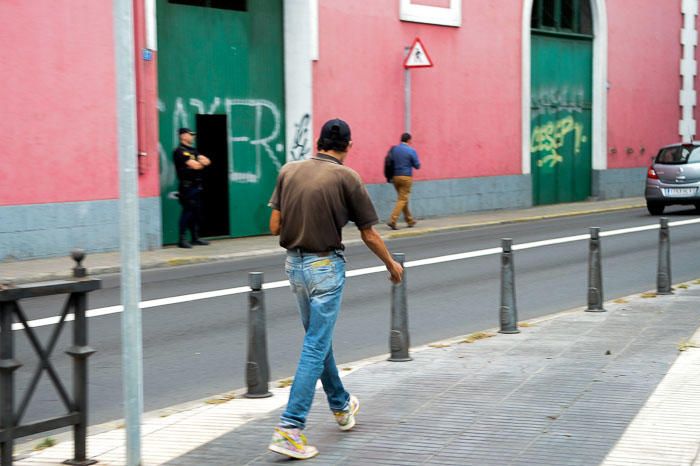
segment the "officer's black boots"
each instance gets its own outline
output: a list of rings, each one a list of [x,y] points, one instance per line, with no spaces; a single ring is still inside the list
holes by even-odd
[[[182,248],[188,248],[188,249],[192,248],[192,244],[186,240],[186,236],[185,234],[181,234],[180,237],[178,244],[179,247]]]
[[[210,245],[209,241],[200,238],[198,230],[196,228],[192,230],[192,240],[191,244],[194,245]]]

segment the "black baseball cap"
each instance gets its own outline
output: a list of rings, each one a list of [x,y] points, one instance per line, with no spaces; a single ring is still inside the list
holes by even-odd
[[[180,135],[188,133],[194,135],[196,135],[196,133],[190,129],[185,127],[181,127],[180,129],[179,127],[178,134]]]
[[[321,130],[320,138],[336,141],[350,142],[351,138],[351,131],[349,125],[345,121],[336,118],[328,121],[324,124]]]

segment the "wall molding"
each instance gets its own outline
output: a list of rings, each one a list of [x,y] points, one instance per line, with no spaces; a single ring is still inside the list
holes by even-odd
[[[284,53],[286,156],[286,162],[307,158],[311,155],[313,148],[313,60],[318,59],[318,0],[284,0]]]
[[[698,33],[696,27],[696,18],[698,14],[698,0],[683,0],[681,6],[681,10],[683,17],[683,28],[681,29],[680,40],[682,47],[682,55],[680,63],[680,75],[682,79],[682,88],[679,94],[679,100],[681,111],[681,118],[679,122],[679,134],[684,142],[691,142],[696,134],[696,122],[694,118],[694,110],[697,103],[697,94],[694,88],[694,84],[697,73],[697,62],[695,59],[695,50],[698,40]]]
[[[450,0],[450,7],[431,6],[427,5],[415,4],[410,0],[400,0],[400,19],[403,21],[423,23],[447,26],[460,27],[462,20],[462,0]]]

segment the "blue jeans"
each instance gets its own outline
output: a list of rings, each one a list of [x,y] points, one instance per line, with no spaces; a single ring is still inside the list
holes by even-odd
[[[292,290],[296,297],[305,333],[301,355],[293,382],[287,407],[281,418],[280,425],[284,427],[294,427],[303,429],[313,401],[317,381],[320,377],[331,411],[343,411],[348,405],[350,396],[341,382],[333,355],[332,340],[335,325],[340,309],[345,282],[345,260],[341,250],[326,256],[307,254],[300,256],[288,254],[285,266]]]

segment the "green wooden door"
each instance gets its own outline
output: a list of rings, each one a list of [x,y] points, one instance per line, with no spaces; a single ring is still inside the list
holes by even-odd
[[[255,235],[268,232],[269,211],[267,204],[278,173],[285,159],[284,140],[284,110],[282,0],[229,1],[228,5],[243,5],[242,11],[208,6],[226,4],[207,0],[158,0],[158,77],[162,216],[164,245],[177,242],[180,207],[176,199],[177,181],[171,155],[178,142],[177,129],[183,125],[196,130],[197,115],[225,115],[226,121],[225,146],[227,159],[230,235],[234,237]]]
[[[532,34],[531,145],[531,169],[533,184],[533,203],[537,205],[585,200],[591,194],[591,158],[592,44],[590,40],[575,39],[546,35]]]

